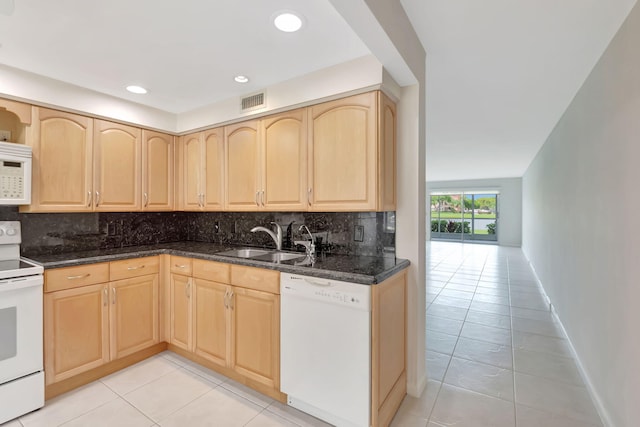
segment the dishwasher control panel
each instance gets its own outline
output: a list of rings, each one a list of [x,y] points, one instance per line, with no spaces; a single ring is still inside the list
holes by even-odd
[[[371,306],[371,286],[340,281],[298,275],[286,273],[281,273],[281,295],[290,295],[338,305],[351,307],[355,309],[366,310],[370,310]]]

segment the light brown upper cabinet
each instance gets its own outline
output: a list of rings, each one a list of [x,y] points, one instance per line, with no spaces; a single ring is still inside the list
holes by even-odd
[[[142,137],[143,144],[142,149],[142,209],[148,211],[165,211],[173,209],[174,189],[174,137],[166,134],[146,130],[142,130]]]
[[[33,108],[33,136],[30,141],[33,151],[33,170],[32,201],[30,206],[21,207],[22,211],[68,212],[79,211],[91,211],[94,207],[93,174],[93,118],[41,108]]]
[[[309,107],[309,202],[311,211],[358,211],[395,210],[395,107],[381,92],[371,92]]]
[[[142,146],[141,129],[58,111],[41,108],[33,108],[33,136],[30,140],[34,155],[32,195],[32,204],[21,211],[46,212],[103,211],[136,211],[142,208]]]
[[[306,110],[300,109],[261,119],[261,164],[260,207],[265,210],[274,211],[279,210],[298,211],[307,209],[307,163]]]
[[[226,211],[248,211],[259,210],[261,203],[260,174],[260,142],[258,128],[258,121],[249,121],[225,127],[225,145],[227,178],[226,183]]]
[[[276,211],[307,210],[306,184],[307,180],[307,159],[306,116],[304,108],[264,118],[259,121],[244,122],[236,125],[226,127],[227,179],[227,211],[252,211],[261,210]]]
[[[94,120],[94,180],[95,198],[94,203],[97,210],[104,211],[132,211],[141,210],[142,199],[141,192],[141,153],[141,129],[101,120]]]
[[[224,166],[224,127],[183,136],[180,142],[180,177],[178,190],[180,207],[185,210],[196,211],[202,210],[213,211],[220,211],[224,209],[224,183],[225,179]]]

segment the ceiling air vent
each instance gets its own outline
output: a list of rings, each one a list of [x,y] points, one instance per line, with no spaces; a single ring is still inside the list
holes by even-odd
[[[259,93],[247,96],[241,99],[241,112],[246,112],[255,110],[260,109],[266,107],[265,94],[264,92]]]

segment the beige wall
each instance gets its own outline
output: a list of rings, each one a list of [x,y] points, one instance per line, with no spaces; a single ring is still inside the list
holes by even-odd
[[[528,257],[566,330],[583,368],[605,422],[610,426],[629,427],[640,425],[640,246],[640,196],[638,189],[640,182],[640,6],[636,6],[586,81],[523,177],[523,250]]]

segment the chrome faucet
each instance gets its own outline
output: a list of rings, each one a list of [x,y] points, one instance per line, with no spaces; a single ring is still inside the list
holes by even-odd
[[[268,228],[260,226],[255,227],[250,230],[252,232],[263,231],[270,235],[276,245],[276,250],[282,250],[282,246],[283,234],[281,226],[275,222],[270,222],[275,226],[274,228],[275,232],[268,229]]]
[[[309,230],[307,226],[303,224],[299,227],[298,231],[302,231],[305,230],[309,234],[311,241],[306,240],[302,241],[294,241],[294,244],[301,245],[305,247],[307,256],[310,258],[315,258],[315,240],[313,234]]]

